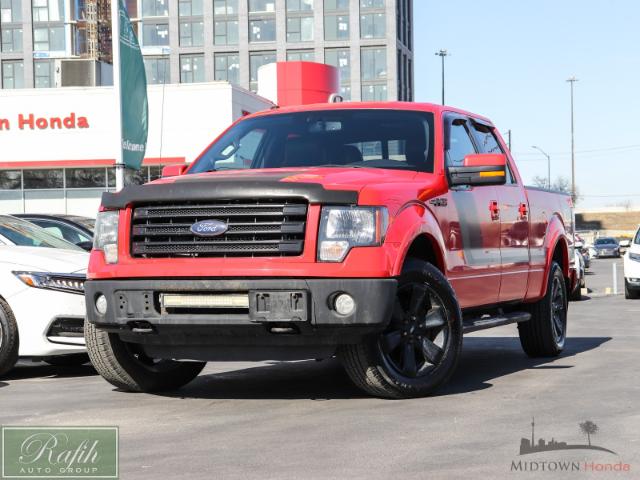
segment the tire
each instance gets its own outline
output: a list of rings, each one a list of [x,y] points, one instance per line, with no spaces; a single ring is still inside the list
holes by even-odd
[[[575,289],[571,292],[571,294],[569,298],[571,301],[581,301],[582,299],[582,285],[583,280],[581,279],[577,284]]]
[[[19,342],[19,335],[16,321],[12,311],[7,303],[0,297],[0,377],[7,373],[14,367],[18,360]]]
[[[549,357],[558,356],[563,350],[566,338],[568,304],[567,299],[567,290],[561,267],[554,261],[551,266],[547,286],[547,291],[544,297],[537,302],[523,306],[533,316],[529,321],[518,323],[518,329],[521,345],[526,354],[531,357]]]
[[[85,364],[90,361],[88,354],[83,353],[76,354],[62,355],[51,357],[47,357],[44,361],[49,364],[54,366],[63,367],[67,367],[80,366]]]
[[[91,322],[85,321],[84,331],[89,357],[94,367],[103,378],[119,389],[130,392],[153,392],[175,390],[185,385],[197,377],[207,362],[182,362],[170,360],[162,360],[156,361],[146,356],[137,344],[123,342],[117,334],[110,333],[97,329]]]
[[[640,298],[640,291],[633,289],[629,286],[628,282],[625,278],[625,298],[628,299],[636,299]]]
[[[462,346],[462,315],[454,292],[447,280],[437,268],[426,262],[414,259],[408,259],[398,282],[398,288],[389,326],[381,335],[365,337],[360,344],[339,346],[337,355],[354,384],[371,395],[384,398],[398,399],[424,396],[433,392],[450,378],[457,365]]]

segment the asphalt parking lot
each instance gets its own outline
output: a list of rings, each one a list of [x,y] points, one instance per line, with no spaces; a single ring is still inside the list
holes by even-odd
[[[622,462],[630,465],[631,472],[616,475],[639,479],[640,459],[640,374],[640,301],[625,300],[623,296],[603,295],[612,285],[612,262],[618,262],[621,276],[622,261],[594,259],[587,281],[591,298],[570,305],[569,337],[564,355],[555,359],[528,359],[522,352],[514,325],[466,336],[462,360],[451,382],[435,397],[402,401],[389,401],[366,397],[352,385],[335,361],[326,362],[209,364],[197,380],[173,395],[128,394],[116,391],[89,367],[67,369],[22,362],[11,374],[0,381],[0,422],[4,425],[118,425],[120,429],[120,479],[216,478],[233,479],[424,478],[585,478],[614,474],[599,472],[513,472],[512,461],[566,460],[607,464]],[[616,455],[585,450],[518,456],[521,438],[530,438],[533,416],[536,436],[576,444],[587,443],[577,424],[590,419],[598,425],[599,432],[591,438],[593,444],[615,451]]]

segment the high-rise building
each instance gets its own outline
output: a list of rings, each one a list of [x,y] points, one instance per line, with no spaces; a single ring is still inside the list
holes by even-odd
[[[352,100],[413,100],[413,63],[412,0],[126,0],[127,7],[137,32],[144,57],[149,84],[225,81],[256,91],[258,67],[275,61],[298,60],[324,62],[340,69],[342,96]],[[1,4],[2,66],[2,88],[45,87],[54,86],[54,59],[81,57],[110,61],[111,31],[104,23],[109,11],[109,0],[0,0]]]

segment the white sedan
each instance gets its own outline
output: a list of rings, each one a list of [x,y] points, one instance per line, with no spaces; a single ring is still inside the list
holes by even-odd
[[[630,246],[624,256],[625,297],[628,299],[636,299],[640,298],[640,227],[639,227]]]
[[[84,282],[88,260],[88,253],[77,247],[48,233],[42,228],[15,217],[0,215],[0,376],[9,371],[20,357],[29,357],[43,360],[55,365],[70,365],[88,362],[83,333],[83,324],[85,315],[84,292]]]

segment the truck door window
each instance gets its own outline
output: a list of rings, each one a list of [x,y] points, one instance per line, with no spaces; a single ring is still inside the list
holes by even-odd
[[[505,153],[498,141],[492,128],[486,125],[474,122],[472,122],[472,130],[476,140],[480,153]],[[507,164],[506,179],[505,184],[516,184],[515,178],[512,173],[510,165]]]
[[[462,165],[463,162],[466,155],[477,153],[471,139],[464,120],[459,120],[455,119],[451,124],[449,131],[449,143],[447,153],[446,151],[447,166],[453,166]]]

